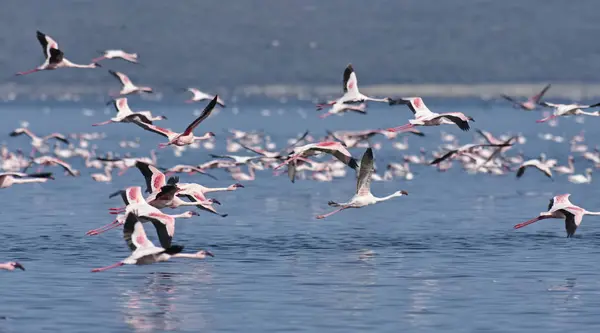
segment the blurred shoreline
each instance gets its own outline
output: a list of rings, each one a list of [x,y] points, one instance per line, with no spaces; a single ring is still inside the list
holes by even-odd
[[[384,84],[359,86],[362,92],[368,95],[379,96],[403,97],[415,96],[441,98],[474,98],[489,100],[497,98],[504,94],[517,98],[526,98],[538,93],[547,83],[491,83],[489,84]],[[50,86],[28,85],[10,83],[0,85],[0,99],[5,102],[18,101],[75,101],[100,100],[105,101],[110,98],[109,94],[116,93],[114,85],[109,86],[101,85],[58,85]],[[216,88],[212,90],[206,90],[207,93],[216,93],[228,99],[249,97],[275,99],[319,100],[341,96],[341,87],[337,85],[283,85],[249,85],[232,88]],[[564,99],[578,101],[600,97],[600,84],[572,83],[561,83],[553,85],[544,98]],[[178,100],[182,93],[179,88],[167,87],[156,87],[156,93],[148,95],[141,95],[142,99],[150,101]]]

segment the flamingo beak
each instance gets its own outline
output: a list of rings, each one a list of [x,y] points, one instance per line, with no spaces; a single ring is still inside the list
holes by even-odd
[[[163,120],[168,120],[168,118],[167,117],[163,115],[163,117],[162,115]]]
[[[243,184],[237,183],[233,185],[235,186],[234,187],[239,188],[243,188],[246,186],[241,185]]]
[[[199,216],[200,214],[194,211],[191,211],[191,215],[194,216]]]
[[[403,190],[401,191],[400,191],[402,195],[408,195],[408,192]]]
[[[214,254],[212,252],[205,250],[205,254],[209,256],[214,257]]]
[[[25,271],[24,265],[23,267],[20,263],[16,262],[15,262],[13,266],[16,268],[18,268],[24,271]]]
[[[212,203],[219,205],[221,205],[221,203],[216,199],[211,199],[212,201]]]

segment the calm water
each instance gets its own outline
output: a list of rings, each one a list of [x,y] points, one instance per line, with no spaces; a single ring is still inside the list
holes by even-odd
[[[94,183],[78,160],[74,165],[83,171],[81,178],[67,178],[59,174],[56,181],[0,191],[1,260],[17,259],[26,266],[27,272],[0,273],[0,332],[282,332],[396,332],[401,331],[444,332],[486,331],[495,332],[563,332],[570,330],[597,332],[600,327],[600,273],[595,263],[600,251],[600,225],[593,217],[586,218],[575,238],[567,240],[562,222],[552,219],[515,232],[512,226],[544,210],[552,194],[571,192],[573,202],[591,210],[600,210],[599,191],[595,185],[573,185],[560,176],[554,183],[534,172],[517,181],[513,176],[467,175],[456,167],[444,174],[423,166],[414,166],[415,180],[373,183],[372,191],[379,196],[404,188],[411,195],[374,206],[341,213],[317,222],[313,216],[328,211],[327,200],[347,200],[356,188],[351,176],[328,184],[301,180],[292,185],[286,177],[273,177],[270,171],[259,172],[257,181],[247,183],[244,190],[213,195],[224,204],[218,209],[231,215],[224,219],[208,215],[178,222],[176,240],[190,251],[202,248],[211,249],[217,257],[201,261],[178,260],[150,266],[126,267],[93,275],[89,269],[117,262],[130,254],[118,230],[95,237],[83,236],[86,231],[112,221],[106,210],[119,202],[108,198],[109,193],[126,186],[143,184],[143,177],[134,168],[109,184]],[[285,139],[309,128],[316,136],[328,129],[356,129],[404,124],[410,113],[404,108],[371,107],[369,116],[352,115],[319,120],[310,106],[267,101],[240,107],[237,116],[228,107],[199,127],[218,133],[218,151],[224,149],[224,128],[265,129],[282,146]],[[433,101],[429,105],[440,111],[461,110],[477,119],[474,126],[494,132],[523,132],[529,139],[521,148],[527,155],[536,156],[543,150],[565,164],[569,144],[550,144],[537,138],[539,130],[571,136],[586,128],[588,145],[600,140],[595,117],[581,125],[570,119],[553,128],[534,123],[540,113],[524,113],[497,105],[482,105],[472,101]],[[91,131],[89,124],[107,118],[97,105],[50,104],[45,110],[42,105],[3,104],[0,133],[7,133],[26,119],[33,131],[38,133]],[[118,150],[117,141],[141,137],[143,148],[130,150],[143,157],[161,141],[160,137],[129,125],[113,125],[102,128],[110,137],[99,142],[100,150]],[[182,128],[193,118],[189,106],[135,103],[135,108],[147,106],[156,113],[168,115],[167,127]],[[159,151],[159,164],[198,163],[210,159],[204,150],[188,150],[179,160],[168,150]],[[440,143],[439,128],[431,128],[425,138],[410,137],[411,154],[422,146],[430,148]],[[182,181],[197,181],[212,187],[232,183],[224,172],[217,171],[217,182],[205,177],[182,175]],[[401,160],[402,152],[386,148],[375,152],[378,165]],[[29,140],[4,136],[10,147],[28,149]],[[447,125],[444,129],[457,135],[466,144],[474,136]],[[81,115],[84,107],[97,111],[92,117]],[[581,173],[587,163],[578,157],[576,167]],[[271,110],[272,117],[259,116],[262,110]],[[367,250],[376,255],[365,258]]]

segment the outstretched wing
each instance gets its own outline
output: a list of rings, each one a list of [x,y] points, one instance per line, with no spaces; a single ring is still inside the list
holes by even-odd
[[[160,190],[165,184],[165,175],[159,170],[154,166],[147,163],[141,161],[137,161],[135,165],[140,171],[144,177],[146,182],[146,192],[151,193]]]
[[[443,117],[451,121],[457,125],[460,129],[464,131],[468,131],[470,128],[468,121],[466,121],[457,116],[449,115],[443,115]]]
[[[528,100],[537,104],[541,99],[547,91],[551,86],[551,84],[548,84],[547,86],[542,89],[542,91],[535,95]]]
[[[200,116],[189,125],[184,132],[183,135],[189,135],[194,129],[196,127],[204,120],[208,117],[216,105],[218,96],[215,96],[211,101],[205,108]]]
[[[357,195],[365,195],[370,193],[370,189],[371,177],[374,170],[374,159],[373,155],[372,148],[368,148],[363,155],[360,166],[359,173],[357,181]]]

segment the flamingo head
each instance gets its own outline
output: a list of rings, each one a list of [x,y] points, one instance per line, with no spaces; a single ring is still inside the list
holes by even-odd
[[[160,116],[159,117],[158,115],[157,120],[167,120],[168,118],[166,116],[162,115]]]
[[[211,252],[207,250],[200,250],[195,254],[196,258],[201,259],[203,259],[207,257],[207,256],[214,257],[214,254]]]
[[[9,265],[11,266],[13,270],[15,269],[19,269],[25,271],[25,268],[18,262],[10,262]]]
[[[209,132],[206,134],[210,137],[214,137],[217,135],[213,132]]]
[[[468,116],[467,115],[467,119],[470,121],[475,122],[475,121],[472,117]]]
[[[184,213],[184,216],[188,218],[191,218],[193,216],[199,216],[199,213],[198,213],[194,211],[188,211]]]
[[[408,192],[404,190],[399,190],[401,191],[397,191],[396,194],[398,196],[407,196],[408,194]]]
[[[212,204],[214,204],[221,205],[220,201],[217,200],[217,199],[209,198],[211,199],[206,200]]]
[[[98,63],[95,62],[91,64],[93,68],[98,68],[103,67]]]

